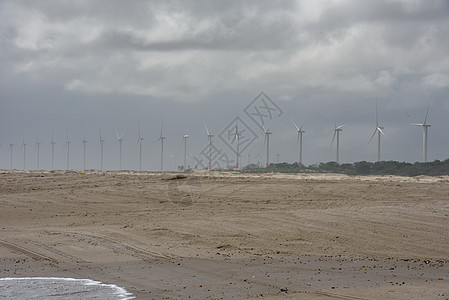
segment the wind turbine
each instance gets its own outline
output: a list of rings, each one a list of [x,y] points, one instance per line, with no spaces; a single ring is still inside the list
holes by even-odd
[[[302,166],[302,136],[304,132],[306,131],[302,130],[304,123],[304,122],[302,123],[300,127],[299,128],[293,120],[292,121],[298,133],[297,138],[297,145],[299,142],[299,166]]]
[[[184,171],[185,171],[187,167],[186,163],[187,155],[187,140],[189,137],[190,136],[186,134],[183,136],[184,150]]]
[[[212,139],[214,135],[211,133],[210,133],[206,124],[205,121],[203,121],[204,123],[208,138],[209,146],[209,153],[208,157],[209,161],[209,171],[211,170],[212,160]],[[238,166],[238,163],[237,164]]]
[[[337,137],[336,144],[336,163],[339,164],[339,135],[342,130],[342,127],[346,126],[344,124],[337,127],[335,123],[334,133],[330,148],[332,148],[332,147],[335,137]]]
[[[14,144],[10,144],[9,146],[10,150],[10,169],[12,170],[13,154],[13,148]]]
[[[83,168],[85,171],[86,167],[86,145],[88,141],[87,141],[85,137],[84,137],[82,141],[83,145]]]
[[[124,140],[123,138],[124,134],[123,132],[120,136],[119,134],[117,130],[118,129],[115,129],[117,137],[119,144],[120,151],[119,164],[119,170],[123,169],[122,168],[122,143]]]
[[[375,135],[377,131],[378,135],[378,163],[380,160],[380,148],[381,134],[385,136],[385,135],[382,130],[385,128],[380,126],[379,127],[378,116],[378,109],[377,100],[376,103],[376,128],[375,128],[373,133],[368,143],[369,144]]]
[[[163,130],[164,118],[162,118],[161,127],[160,135],[156,142],[160,141],[161,143],[161,160],[160,165],[161,173],[163,170],[163,158],[164,150],[163,152],[164,147],[164,143],[165,137],[163,135]]]
[[[103,170],[103,152],[105,139],[102,139],[101,129],[99,129],[99,139],[101,152],[100,161],[100,170]]]
[[[26,145],[25,141],[23,137],[22,149],[23,147],[23,170],[25,170],[26,164],[25,166],[26,158],[26,149],[27,143]]]
[[[52,131],[52,136],[50,144],[51,144],[52,150],[51,163],[52,171],[54,168],[54,146],[55,144],[53,132]]]
[[[431,125],[426,123],[428,115],[430,104],[429,102],[427,109],[424,121],[422,124],[414,123],[410,125],[412,125],[424,128],[423,129],[423,154],[424,162],[427,162],[427,150],[428,132],[428,128],[432,126]]]
[[[39,166],[40,150],[40,143],[41,145],[40,141],[39,143],[38,134],[36,138],[36,142],[37,158],[37,170],[39,170]]]
[[[141,136],[141,132],[140,121],[138,123],[138,136],[137,143],[139,146],[139,171],[141,171],[142,159],[142,146],[144,138]]]
[[[239,151],[240,141],[240,135],[238,131],[238,121],[237,119],[235,129],[235,133],[233,138],[232,143],[236,140],[237,140],[236,151],[236,156],[237,154],[236,161],[236,169],[239,169],[239,161],[240,155]]]
[[[70,142],[68,134],[67,132],[67,137],[66,142],[64,146],[65,147],[67,147],[67,170],[69,170],[69,164],[70,150],[70,146],[71,140]]]
[[[269,127],[266,129],[262,123],[261,125],[264,131],[265,136],[264,143],[265,145],[265,142],[267,147],[266,152],[266,167],[270,166],[269,165],[269,135],[272,133],[269,130],[272,124],[272,122]]]

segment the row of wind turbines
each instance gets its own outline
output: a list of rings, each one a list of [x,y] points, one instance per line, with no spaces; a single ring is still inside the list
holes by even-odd
[[[379,124],[378,109],[376,102],[376,125],[368,143],[369,145],[377,133],[377,160],[381,161],[381,135],[385,136],[384,127]],[[427,121],[430,106],[429,102],[423,123],[412,123],[411,125],[417,126],[423,128],[423,161],[427,163],[427,152],[428,130],[431,126]],[[303,147],[304,121],[299,127],[292,119],[292,122],[297,132],[297,144],[299,147],[299,165],[303,166]],[[269,167],[270,149],[270,139],[272,122],[267,128],[262,122],[261,126],[264,133],[264,147],[266,147],[266,167]],[[239,130],[239,125],[237,121],[231,143],[235,143],[236,151],[236,168],[239,169],[240,154],[240,139],[243,137]],[[336,164],[340,163],[339,159],[340,135],[345,124],[337,126],[335,122],[334,132],[330,148],[331,150],[335,140],[336,144]],[[212,160],[213,138],[214,136],[207,126],[206,122],[204,122],[208,140],[208,169],[212,170]],[[164,171],[164,140],[167,138],[163,135],[164,123],[164,119],[162,119],[160,134],[156,142],[161,142],[160,157],[160,170]],[[139,121],[137,144],[139,147],[139,171],[142,171],[142,148],[144,139],[141,134],[141,127]],[[119,145],[119,169],[122,170],[122,148],[124,140],[124,133],[119,133],[116,128],[115,131]],[[70,144],[72,143],[67,132],[64,148],[66,151],[66,169],[70,170]],[[100,169],[103,170],[104,144],[106,141],[102,135],[101,129],[99,129],[100,159]],[[187,170],[187,141],[190,135],[185,133],[182,138],[184,151],[183,170]],[[55,140],[53,133],[50,141],[51,149],[51,168],[54,169]],[[40,157],[40,145],[42,144],[37,136],[35,145],[37,156],[37,169],[40,169],[39,161]],[[82,141],[83,147],[83,169],[86,169],[86,146],[88,142],[85,137]],[[26,170],[26,154],[27,144],[24,138],[22,143],[23,155],[23,169]],[[9,144],[10,156],[10,167],[12,170],[14,144]]]

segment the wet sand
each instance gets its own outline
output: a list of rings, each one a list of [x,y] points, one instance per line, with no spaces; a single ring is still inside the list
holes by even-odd
[[[57,277],[88,278],[124,287],[141,299],[307,299],[422,299],[448,299],[449,293],[449,177],[351,177],[333,174],[312,174],[284,175],[280,174],[242,175],[237,173],[197,172],[191,174],[81,171],[25,172],[3,170],[0,175],[0,277],[50,276]]]

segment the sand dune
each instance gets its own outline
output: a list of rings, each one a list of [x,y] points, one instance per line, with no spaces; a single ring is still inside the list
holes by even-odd
[[[449,177],[399,177],[389,176],[353,177],[335,174],[300,174],[296,175],[266,174],[243,175],[239,173],[217,172],[172,173],[79,171],[29,172],[3,170],[0,175],[0,258],[2,262],[0,277],[29,276],[52,276],[88,278],[124,287],[141,299],[231,299],[262,297],[269,299],[319,299],[324,298],[371,299],[448,298],[449,264]]]

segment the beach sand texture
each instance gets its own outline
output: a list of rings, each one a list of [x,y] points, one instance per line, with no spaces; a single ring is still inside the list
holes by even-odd
[[[169,173],[80,171],[28,172],[2,170],[0,176],[0,277],[19,277],[38,276],[86,278],[123,287],[140,299],[384,299],[449,299],[449,177],[396,177],[390,176],[352,177],[335,174],[263,174],[245,175],[229,172],[196,172],[188,174]]]

